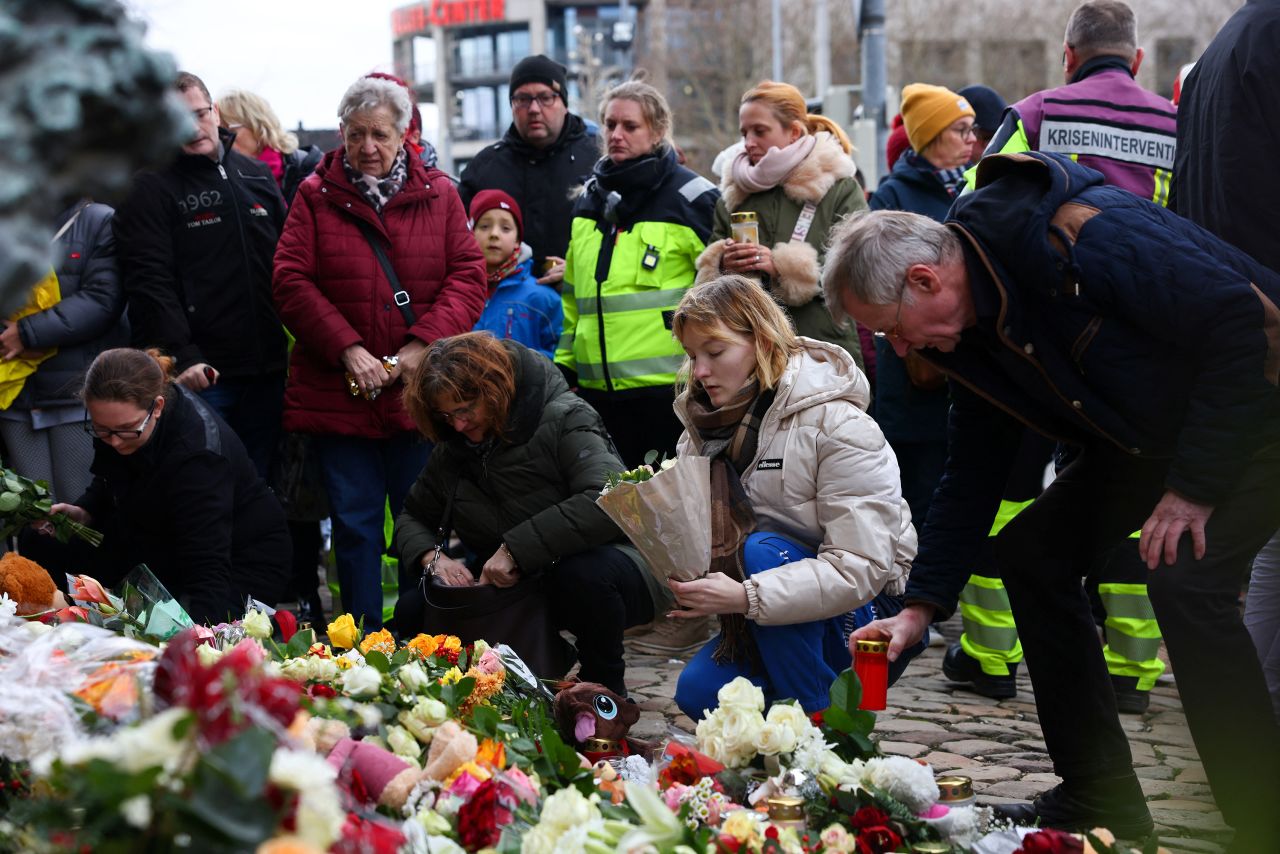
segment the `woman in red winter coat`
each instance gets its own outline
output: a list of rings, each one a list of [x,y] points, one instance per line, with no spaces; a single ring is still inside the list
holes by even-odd
[[[403,143],[412,108],[405,89],[387,80],[360,78],[346,91],[338,110],[343,146],[329,153],[300,188],[292,206],[275,256],[274,293],[278,313],[296,339],[285,398],[285,430],[314,434],[329,497],[342,604],[369,631],[382,627],[381,562],[385,547],[383,528],[385,503],[396,515],[430,452],[401,404],[402,376],[416,368],[428,342],[471,330],[481,314],[486,294],[485,266],[456,190],[443,172],[428,168],[407,153]]]

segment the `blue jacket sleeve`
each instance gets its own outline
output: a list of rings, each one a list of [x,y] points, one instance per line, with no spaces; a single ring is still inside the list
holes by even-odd
[[[936,620],[944,620],[954,612],[960,593],[975,565],[996,513],[1016,457],[1023,425],[957,382],[951,382],[952,405],[948,417],[948,455],[944,473],[925,520],[916,520],[921,530],[918,553],[911,572],[905,594],[906,603],[928,603],[937,607]]]

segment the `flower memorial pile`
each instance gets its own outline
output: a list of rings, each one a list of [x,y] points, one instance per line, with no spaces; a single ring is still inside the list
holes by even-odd
[[[267,854],[390,854],[675,852],[679,854],[861,852],[904,851],[927,841],[961,852],[990,840],[1002,853],[1046,843],[1028,829],[987,832],[985,808],[941,804],[931,769],[910,759],[881,756],[869,737],[875,716],[857,709],[861,686],[849,670],[831,686],[831,707],[812,718],[787,701],[766,709],[761,691],[742,678],[726,685],[693,737],[640,751],[585,758],[573,745],[604,733],[622,744],[626,732],[604,726],[618,710],[602,702],[591,727],[579,702],[562,704],[560,723],[546,691],[506,647],[463,643],[456,637],[419,635],[402,643],[384,631],[365,633],[345,614],[328,626],[327,643],[256,608],[234,623],[185,630],[157,646],[79,621],[51,626],[16,618],[13,603],[0,598],[0,681],[20,687],[16,700],[0,696],[0,849],[55,853],[183,850]],[[109,691],[85,690],[106,667],[111,674]],[[583,684],[580,696],[626,703]]]

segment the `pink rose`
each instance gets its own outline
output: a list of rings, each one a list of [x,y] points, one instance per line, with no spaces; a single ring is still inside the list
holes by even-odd
[[[482,782],[468,772],[462,772],[455,780],[448,790],[450,794],[458,796],[465,799],[469,799],[480,787]]]
[[[73,598],[81,602],[92,604],[111,605],[110,597],[100,582],[87,575],[78,575],[74,577]]]
[[[490,675],[495,675],[499,673],[504,672],[505,668],[498,654],[491,649],[484,652],[475,666],[483,673]]]

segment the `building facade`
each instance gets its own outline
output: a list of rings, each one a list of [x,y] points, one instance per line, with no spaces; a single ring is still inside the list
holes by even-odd
[[[426,0],[398,8],[392,13],[393,57],[397,74],[413,84],[420,103],[435,104],[439,123],[437,146],[444,167],[456,172],[476,153],[502,136],[511,121],[507,84],[512,67],[525,56],[544,53],[566,66],[570,71],[569,108],[589,116],[593,108],[593,81],[628,72],[635,27],[643,22],[647,2],[558,2],[554,0]]]

